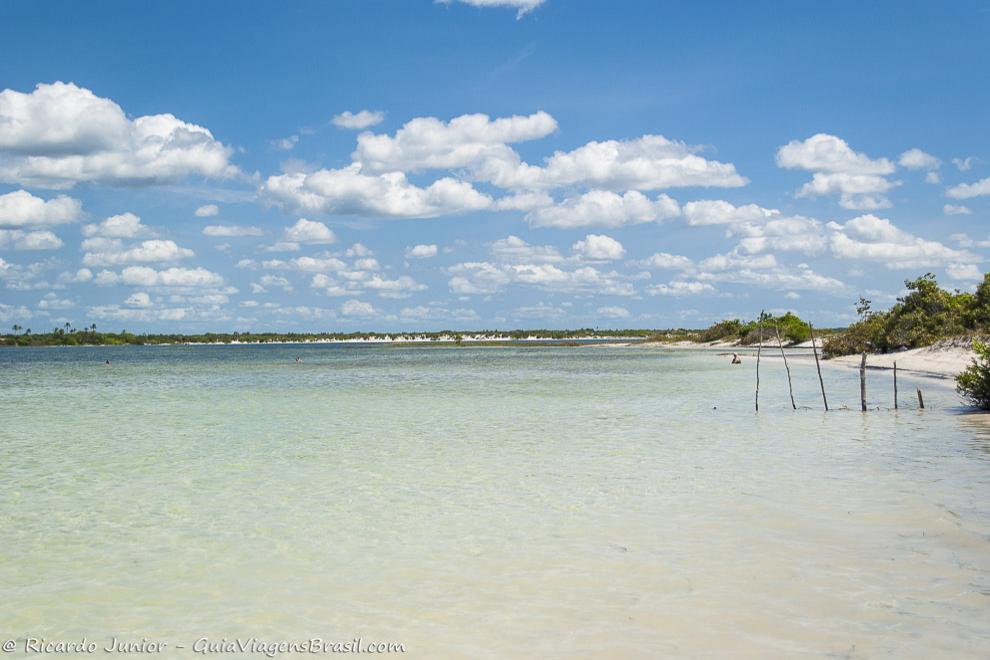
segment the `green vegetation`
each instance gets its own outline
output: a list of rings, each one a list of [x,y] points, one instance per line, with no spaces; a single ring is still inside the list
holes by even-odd
[[[757,344],[760,340],[760,319],[743,322],[738,319],[727,319],[716,323],[703,330],[690,330],[680,329],[666,331],[650,337],[652,341],[666,342],[681,341],[694,341],[704,343],[710,343],[718,341],[737,342],[743,345]],[[790,312],[778,316],[764,312],[762,318],[762,336],[764,343],[776,341],[775,327],[779,330],[782,341],[786,343],[802,343],[810,338],[811,330],[809,324]]]
[[[301,333],[247,332],[187,334],[135,334],[123,330],[119,332],[98,332],[95,324],[87,328],[77,329],[68,324],[46,333],[38,334],[14,324],[12,334],[0,335],[0,346],[70,346],[93,345],[150,345],[173,344],[250,343],[306,342],[327,341],[370,341],[390,339],[396,342],[427,339],[436,342],[444,341],[461,344],[468,335],[506,340],[520,340],[534,338],[549,340],[570,340],[589,337],[596,339],[645,339],[657,333],[652,329],[639,329],[617,330],[587,328],[571,330],[536,329],[532,330],[500,330],[417,332],[385,333],[381,332],[323,333]]]
[[[986,276],[973,294],[943,289],[938,284],[934,275],[930,273],[913,280],[904,282],[908,291],[891,309],[884,311],[872,311],[871,301],[861,298],[857,307],[860,319],[843,332],[829,337],[822,348],[827,357],[867,352],[882,353],[931,345],[940,340],[961,337],[975,337],[990,333],[990,273]]]
[[[957,392],[970,404],[985,410],[990,409],[990,345],[979,341],[973,341],[973,349],[977,356],[969,367],[957,377]]]

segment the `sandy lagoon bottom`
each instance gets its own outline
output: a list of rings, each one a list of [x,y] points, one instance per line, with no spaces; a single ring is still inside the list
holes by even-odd
[[[812,364],[793,364],[799,410],[791,411],[781,364],[764,364],[761,413],[752,412],[753,362],[734,367],[712,354],[617,348],[266,347],[10,349],[1,353],[0,416],[0,639],[165,639],[169,657],[192,657],[196,639],[400,641],[407,657],[708,657],[985,658],[990,642],[990,428],[983,416],[961,414],[952,389],[927,382],[924,412],[906,395],[899,411],[890,410],[889,376],[870,374],[871,411],[822,411]],[[830,369],[824,374],[833,407],[857,404],[858,378],[852,370]]]

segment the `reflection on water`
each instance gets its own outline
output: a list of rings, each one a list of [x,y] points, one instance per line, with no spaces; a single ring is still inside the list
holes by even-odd
[[[754,361],[737,366],[709,354],[606,347],[498,348],[272,346],[0,350],[0,519],[5,522],[0,554],[0,637],[155,636],[189,644],[200,636],[401,640],[412,657],[594,656],[599,657],[983,657],[990,644],[989,425],[982,416],[960,414],[952,387],[925,383],[926,411],[905,395],[894,412],[886,375],[868,374],[869,414],[858,412],[859,380],[855,370],[825,369],[831,412],[823,413],[813,363],[791,363],[799,411],[791,411],[782,365],[767,361],[761,370],[761,412],[753,413]]]

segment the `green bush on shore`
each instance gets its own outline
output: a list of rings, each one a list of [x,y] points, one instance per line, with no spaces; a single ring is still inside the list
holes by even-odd
[[[843,332],[832,336],[824,343],[823,350],[826,357],[838,356],[866,352],[886,352],[928,346],[942,339],[984,333],[990,330],[990,273],[986,276],[974,294],[942,289],[933,274],[929,273],[919,278],[904,282],[908,292],[888,311],[872,311],[869,300],[861,299],[857,309],[861,318]]]
[[[970,404],[985,410],[990,409],[990,345],[979,341],[973,341],[973,349],[977,356],[966,370],[956,377],[956,391]]]

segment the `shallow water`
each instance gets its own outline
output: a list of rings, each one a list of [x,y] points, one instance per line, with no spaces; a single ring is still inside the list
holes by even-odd
[[[924,383],[927,410],[918,411],[908,379],[902,383],[902,409],[891,411],[889,374],[869,373],[871,404],[884,409],[861,414],[856,371],[825,368],[831,406],[857,408],[823,413],[813,363],[791,362],[799,411],[791,410],[781,363],[767,361],[761,369],[761,412],[753,413],[753,359],[734,367],[713,354],[609,347],[171,347],[12,349],[0,350],[0,639],[165,639],[172,657],[189,656],[196,638],[322,639],[402,642],[408,657],[815,657],[978,658],[990,645],[990,422],[961,413],[951,387]]]

